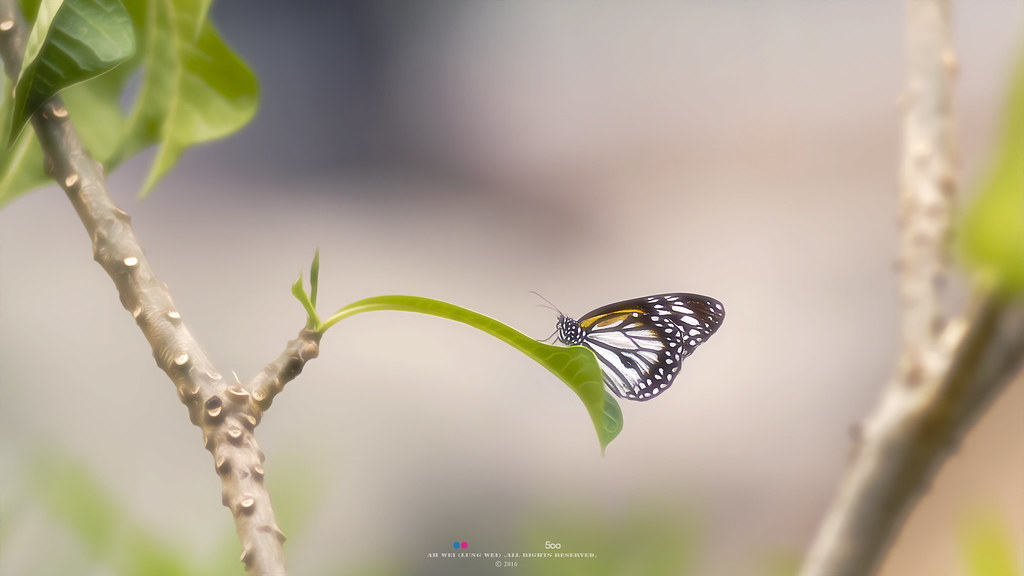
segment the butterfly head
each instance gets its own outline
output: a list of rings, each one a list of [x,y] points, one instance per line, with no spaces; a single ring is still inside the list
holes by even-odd
[[[563,344],[570,345],[578,345],[583,342],[584,332],[577,320],[563,315],[559,315],[557,326],[558,338]]]

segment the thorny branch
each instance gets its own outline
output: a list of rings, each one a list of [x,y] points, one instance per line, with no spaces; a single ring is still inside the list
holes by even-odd
[[[301,334],[253,383],[252,391],[226,383],[190,332],[174,304],[167,286],[157,278],[134,234],[128,214],[116,206],[107,191],[102,167],[91,157],[79,139],[60,97],[52,99],[33,115],[32,124],[44,152],[47,172],[63,187],[92,241],[94,259],[102,266],[117,287],[123,307],[129,311],[150,344],[157,364],[171,379],[194,424],[202,430],[205,448],[211,452],[222,487],[222,503],[232,511],[243,550],[241,559],[250,575],[282,576],[286,573],[283,550],[284,535],[277,525],[268,492],[264,484],[263,454],[252,435],[262,413],[282,384],[297,375],[306,360],[316,355],[317,340]],[[19,75],[28,30],[13,0],[0,0],[0,54],[12,86]]]
[[[907,69],[900,206],[901,353],[895,374],[876,407],[861,428],[860,443],[839,490],[815,538],[802,569],[801,576],[858,576],[873,573],[910,509],[945,460],[987,406],[1020,370],[1024,353],[1024,306],[992,295],[982,295],[974,313],[965,319],[946,320],[940,305],[956,185],[953,99],[956,62],[952,46],[950,0],[907,0]]]
[[[283,390],[284,385],[299,375],[307,361],[318,356],[321,334],[311,330],[302,330],[297,338],[288,342],[286,347],[275,360],[266,366],[248,385],[253,399],[262,411],[267,411],[277,394]]]

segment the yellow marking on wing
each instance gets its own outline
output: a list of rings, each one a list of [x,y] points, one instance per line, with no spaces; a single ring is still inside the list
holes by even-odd
[[[630,309],[626,310],[619,310],[584,320],[580,324],[582,328],[589,329],[592,327],[602,327],[624,319],[630,314],[643,312],[638,309]]]

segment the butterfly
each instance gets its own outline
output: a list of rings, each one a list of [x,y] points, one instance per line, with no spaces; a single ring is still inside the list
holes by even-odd
[[[567,345],[581,345],[593,351],[599,360],[605,385],[620,398],[638,401],[646,401],[656,397],[669,388],[679,371],[681,362],[716,332],[724,320],[725,312],[722,303],[708,296],[686,293],[667,293],[623,301],[598,308],[576,320],[559,312],[556,330],[560,342]]]

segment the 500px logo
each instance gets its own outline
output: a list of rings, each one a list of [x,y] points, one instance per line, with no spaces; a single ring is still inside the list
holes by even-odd
[[[561,543],[555,542],[545,541],[545,549],[554,550],[560,550],[562,547]]]

